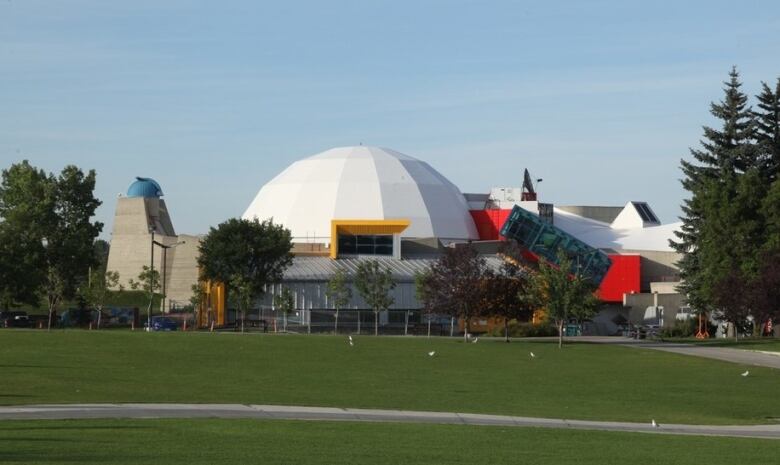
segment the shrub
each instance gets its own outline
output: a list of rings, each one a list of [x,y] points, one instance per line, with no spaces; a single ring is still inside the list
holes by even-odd
[[[518,322],[515,320],[510,320],[508,327],[510,337],[542,337],[557,336],[557,329],[552,325],[546,322],[536,325],[529,322]],[[504,327],[502,325],[494,328],[486,334],[490,336],[499,337],[504,337]]]

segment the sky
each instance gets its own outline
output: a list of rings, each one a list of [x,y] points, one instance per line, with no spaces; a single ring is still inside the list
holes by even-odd
[[[646,200],[663,222],[676,221],[685,192],[681,189],[679,163],[700,140],[703,125],[717,124],[709,113],[710,102],[722,99],[722,82],[736,64],[749,94],[757,94],[761,81],[774,82],[780,75],[780,3],[776,1],[500,1],[316,1],[53,0],[0,0],[0,169],[24,159],[54,173],[69,164],[97,171],[98,220],[106,224],[102,237],[109,238],[116,199],[137,176],[154,177],[161,185],[177,232],[199,234],[229,218],[241,215],[263,185],[294,161],[334,147],[363,144],[391,148],[428,162],[465,192],[487,192],[493,186],[520,186],[524,167],[543,180],[538,189],[541,201],[564,205],[622,205],[631,200]]]

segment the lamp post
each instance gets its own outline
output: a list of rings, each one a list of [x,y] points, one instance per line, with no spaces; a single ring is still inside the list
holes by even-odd
[[[162,288],[161,311],[162,315],[166,313],[165,311],[166,307],[165,303],[167,295],[166,292],[166,281],[167,259],[167,250],[186,243],[186,241],[180,241],[170,245],[166,245],[162,243],[153,240],[153,245],[157,245],[161,248],[163,253],[162,270],[162,280],[161,284]]]
[[[153,225],[149,225],[149,230],[151,234],[151,254],[149,280],[150,299],[147,310],[147,331],[151,332],[151,311],[153,302],[154,290],[154,246],[156,242],[154,238],[155,230]]]

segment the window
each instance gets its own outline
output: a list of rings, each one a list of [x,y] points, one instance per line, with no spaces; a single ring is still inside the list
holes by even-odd
[[[659,223],[659,221],[650,209],[646,202],[632,202],[635,208],[644,222],[648,222]]]
[[[358,235],[340,234],[338,237],[338,248],[339,254],[356,255],[378,255],[393,256],[393,235]]]

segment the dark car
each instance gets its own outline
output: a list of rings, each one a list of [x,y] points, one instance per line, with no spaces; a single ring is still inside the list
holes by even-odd
[[[0,313],[0,327],[30,327],[30,321],[28,316],[26,312],[20,311],[5,311]]]
[[[176,331],[178,326],[176,321],[168,317],[160,316],[156,316],[151,318],[151,331]]]

